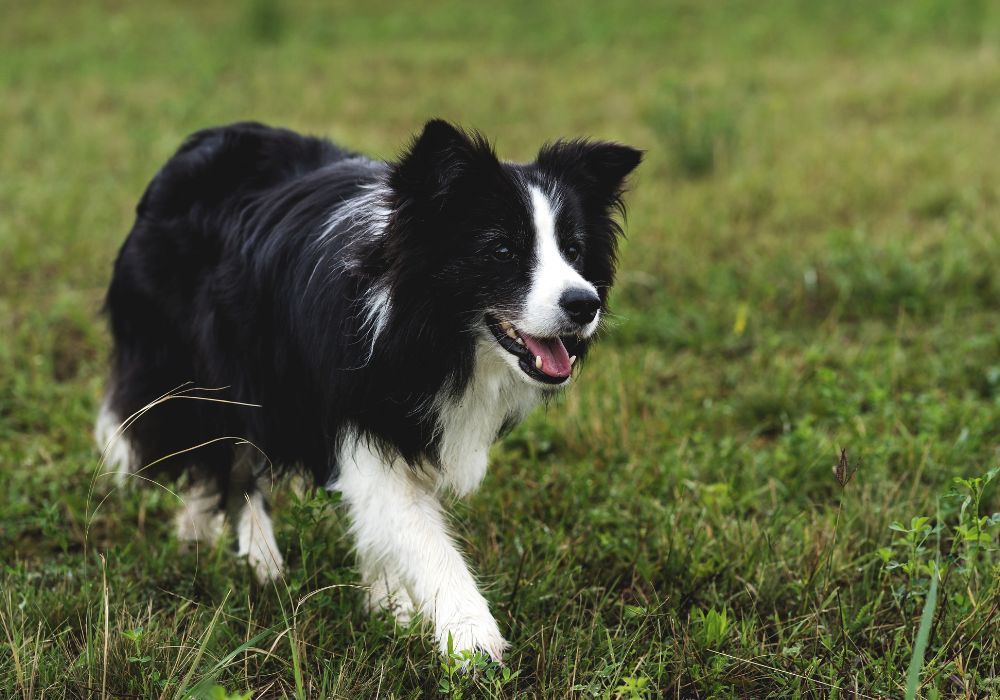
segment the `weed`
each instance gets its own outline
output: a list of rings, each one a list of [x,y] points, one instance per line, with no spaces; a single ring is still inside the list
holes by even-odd
[[[520,674],[509,667],[492,661],[487,654],[467,650],[455,651],[452,638],[449,633],[447,654],[440,664],[442,670],[437,687],[440,693],[454,700],[459,700],[465,697],[492,697],[501,696],[513,689],[513,685]]]

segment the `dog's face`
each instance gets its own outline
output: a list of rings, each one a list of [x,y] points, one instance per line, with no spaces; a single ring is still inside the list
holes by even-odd
[[[486,340],[524,381],[548,388],[566,384],[576,359],[582,356],[599,325],[613,278],[619,228],[611,216],[620,210],[624,179],[641,161],[640,151],[613,143],[580,141],[558,142],[543,147],[533,164],[501,163],[487,142],[477,135],[469,135],[442,121],[431,121],[391,174],[390,185],[396,198],[398,245],[405,246],[411,263],[415,250],[424,251],[421,273],[443,313],[462,319],[463,331]]]

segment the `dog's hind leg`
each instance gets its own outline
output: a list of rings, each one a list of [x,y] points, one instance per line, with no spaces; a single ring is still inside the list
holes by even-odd
[[[182,507],[175,517],[176,534],[179,540],[184,541],[210,544],[215,542],[221,533],[224,522],[224,506],[218,489],[214,481],[207,479],[198,479],[181,495]]]
[[[267,583],[280,577],[283,572],[283,559],[275,537],[267,501],[262,492],[244,493],[245,502],[237,517],[236,524],[238,540],[238,555],[246,558],[256,577],[260,583]]]
[[[112,407],[110,389],[103,401],[96,420],[94,430],[95,441],[105,467],[115,477],[115,481],[120,485],[125,484],[127,478],[136,468],[136,457],[134,448],[130,441],[130,437],[126,432],[122,417],[118,415]]]
[[[277,543],[269,511],[268,496],[270,492],[271,483],[269,475],[261,473],[261,462],[249,448],[238,454],[233,471],[231,502],[231,511],[236,530],[238,543],[238,556],[244,557],[260,583],[267,583],[280,577],[283,572],[283,558]]]

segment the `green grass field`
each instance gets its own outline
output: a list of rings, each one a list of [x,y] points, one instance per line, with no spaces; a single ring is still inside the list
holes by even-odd
[[[0,697],[319,697],[903,698],[912,661],[918,697],[1000,698],[1000,494],[989,478],[1000,459],[1000,9],[984,0],[888,2],[517,2],[491,7],[434,0],[403,10],[387,2],[88,3],[0,1],[0,681]],[[98,313],[113,261],[143,186],[187,132],[248,117],[328,136],[380,157],[393,157],[427,117],[438,115],[482,129],[509,159],[530,159],[546,138],[584,135],[621,140],[649,151],[633,183],[614,317],[576,388],[497,445],[484,488],[455,509],[455,526],[512,647],[506,672],[482,665],[463,675],[442,664],[427,634],[364,615],[343,515],[332,497],[291,487],[276,503],[278,535],[289,562],[286,584],[259,589],[227,548],[187,550],[174,541],[169,521],[178,501],[165,489],[121,490],[102,477],[90,435],[110,340]],[[858,472],[845,487],[832,472],[842,447]],[[924,609],[926,651],[913,653]]]

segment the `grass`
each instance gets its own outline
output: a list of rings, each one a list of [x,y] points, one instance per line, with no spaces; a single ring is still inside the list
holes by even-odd
[[[486,11],[444,0],[407,10],[371,3],[60,3],[46,0],[3,6],[0,37],[0,395],[0,695],[7,697],[602,697],[902,697],[913,660],[918,698],[1000,695],[998,553],[1000,499],[990,470],[1000,465],[1000,150],[1000,13],[987,2],[695,3],[518,2]],[[342,514],[334,498],[291,487],[277,504],[279,536],[290,566],[285,586],[259,590],[225,548],[184,550],[168,527],[177,500],[164,488],[122,492],[103,479],[88,498],[100,460],[89,435],[103,380],[109,338],[97,314],[112,262],[144,184],[186,133],[200,127],[250,117],[332,137],[387,158],[432,114],[479,127],[511,158],[529,159],[545,138],[583,134],[618,139],[649,150],[634,185],[613,322],[578,385],[565,399],[533,416],[496,448],[485,488],[456,509],[456,526],[512,646],[507,667],[460,675],[437,657],[427,635],[364,615]],[[832,471],[843,447],[855,476],[843,486]]]

